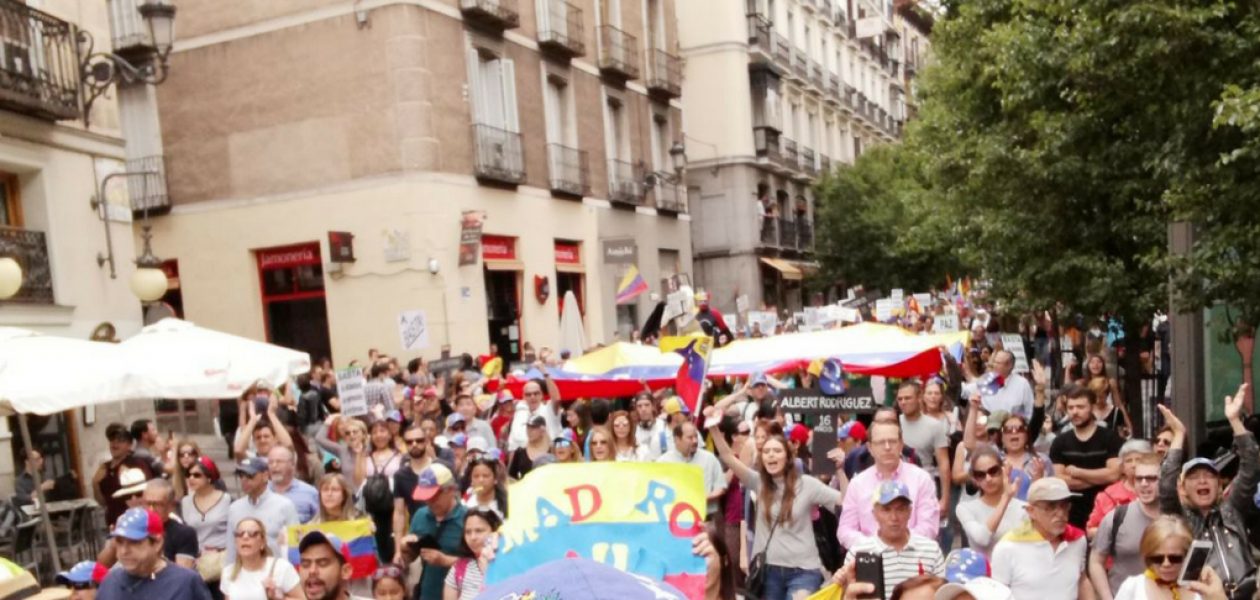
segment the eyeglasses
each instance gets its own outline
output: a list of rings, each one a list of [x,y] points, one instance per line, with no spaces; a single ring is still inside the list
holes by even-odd
[[[1153,555],[1145,556],[1145,562],[1149,565],[1159,565],[1163,564],[1180,565],[1184,560],[1186,555],[1180,554],[1157,554]]]
[[[235,532],[235,537],[239,539],[244,538],[249,538],[254,539],[262,537],[262,531],[258,530],[239,530]]]
[[[556,441],[554,445],[558,448],[561,447],[572,447],[572,442],[568,440],[560,440]]]
[[[889,449],[894,447],[902,441],[899,439],[885,439],[883,440],[872,440],[869,442],[872,447],[883,447]]]
[[[408,446],[421,444],[425,444],[428,440],[424,438],[409,438],[404,440]]]
[[[1145,476],[1135,476],[1135,480],[1140,483],[1155,483],[1159,481],[1159,476],[1153,475],[1149,475]]]
[[[201,479],[207,477],[203,473],[197,472],[190,472],[187,477],[191,479]]]
[[[996,465],[986,470],[972,470],[972,477],[977,481],[981,481],[987,478],[999,476],[1002,472],[1002,465]]]
[[[1170,438],[1158,437],[1155,442],[1155,445],[1159,446],[1160,445],[1170,446],[1172,442]]]
[[[1027,428],[1022,425],[1017,425],[1015,426],[1007,426],[1002,428],[1003,433],[1010,434],[1014,434],[1026,432]]]

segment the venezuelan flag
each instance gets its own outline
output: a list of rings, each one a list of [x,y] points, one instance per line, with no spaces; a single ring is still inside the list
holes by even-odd
[[[674,352],[683,356],[683,363],[676,374],[675,391],[693,416],[697,413],[703,382],[707,374],[709,357],[713,347],[713,339],[706,336],[669,336],[661,339],[660,345],[663,352]]]
[[[635,266],[631,265],[619,285],[616,294],[616,305],[624,304],[628,303],[638,296],[648,291],[648,286],[646,282]]]
[[[371,519],[363,518],[354,520],[292,526],[288,528],[286,539],[290,561],[296,568],[300,563],[299,542],[306,533],[316,530],[336,536],[348,547],[347,561],[353,568],[351,579],[362,579],[372,577],[379,565],[377,554],[377,547]]]

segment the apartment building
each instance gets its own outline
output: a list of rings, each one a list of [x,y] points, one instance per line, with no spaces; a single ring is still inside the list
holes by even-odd
[[[804,282],[818,270],[813,257],[815,201],[812,185],[839,164],[851,162],[870,146],[898,140],[909,111],[907,87],[913,76],[907,53],[905,12],[918,10],[913,5],[853,0],[748,0],[716,3],[679,3],[679,34],[685,66],[683,102],[685,110],[696,278],[722,308],[733,308],[737,297],[747,296],[750,307],[774,307],[781,312],[798,310],[809,301]],[[916,29],[913,45],[916,70],[927,53],[926,30]]]
[[[131,242],[132,214],[129,204],[138,186],[129,191],[126,180],[115,176],[106,184],[102,203],[94,202],[107,176],[126,170],[126,154],[114,89],[91,104],[91,130],[84,125],[86,88],[82,81],[80,59],[86,59],[88,48],[106,52],[112,49],[107,3],[96,0],[0,0],[0,258],[14,259],[23,273],[17,294],[0,302],[0,328],[14,327],[79,339],[122,339],[137,331],[142,323],[141,305],[128,288],[136,254]],[[81,485],[90,485],[90,477],[108,449],[103,430],[108,423],[153,415],[152,402],[129,402],[28,419],[34,443],[46,456],[47,478],[75,474]],[[10,498],[16,470],[22,469],[21,442],[15,417],[0,418],[0,498]],[[67,365],[67,376],[73,376],[73,365]]]
[[[561,297],[571,289],[581,307],[588,344],[628,336],[650,309],[648,297],[618,306],[615,286],[633,264],[651,283],[690,271],[690,213],[671,151],[681,142],[681,76],[673,0],[270,0],[264,2],[180,1],[180,39],[171,58],[171,78],[157,90],[170,195],[154,225],[154,240],[181,281],[166,300],[194,322],[332,357],[338,365],[366,355],[369,347],[400,356],[438,357],[443,349],[481,354],[493,346],[508,359],[519,358],[524,344],[558,348]]]

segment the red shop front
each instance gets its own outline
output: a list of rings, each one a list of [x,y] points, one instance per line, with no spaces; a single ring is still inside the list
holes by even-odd
[[[331,355],[324,282],[319,242],[311,242],[303,244],[256,250],[267,341],[309,353],[313,362]]]

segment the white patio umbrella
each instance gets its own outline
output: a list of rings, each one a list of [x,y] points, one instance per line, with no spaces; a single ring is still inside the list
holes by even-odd
[[[236,397],[261,378],[278,387],[291,377],[310,371],[310,359],[307,353],[198,326],[190,322],[174,318],[167,318],[144,328],[137,334],[119,344],[120,352],[132,371],[139,374],[157,390],[155,397],[190,399],[215,399]]]
[[[570,351],[570,358],[576,358],[583,355],[586,344],[581,312],[574,292],[570,290],[563,295],[563,307],[560,319],[560,328],[559,349]]]

